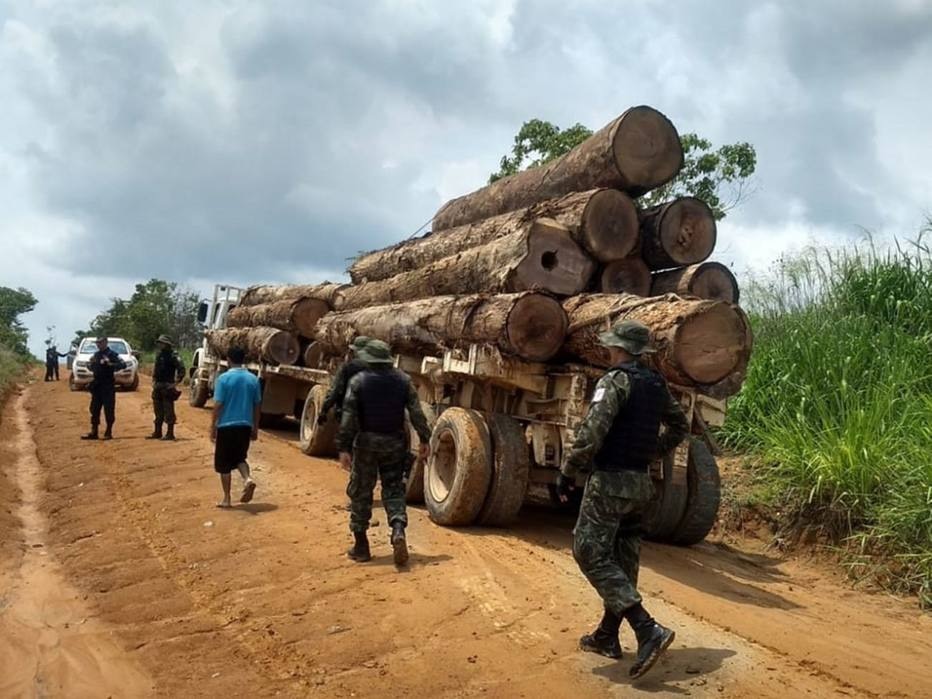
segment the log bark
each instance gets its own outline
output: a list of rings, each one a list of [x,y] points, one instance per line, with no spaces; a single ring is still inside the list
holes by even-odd
[[[620,191],[608,189],[597,189],[584,192],[578,192],[465,225],[430,233],[359,257],[348,270],[354,284],[383,280],[407,271],[417,270],[435,261],[519,232],[526,232],[537,218],[551,218],[568,229],[575,241],[597,260],[604,263],[620,259],[630,254],[639,244],[639,225],[636,208],[630,197]]]
[[[284,300],[294,300],[302,298],[309,298],[324,301],[332,308],[338,310],[342,300],[342,291],[348,285],[325,282],[320,284],[306,285],[260,285],[251,287],[245,291],[240,300],[240,306],[249,306],[272,303]]]
[[[529,228],[437,261],[419,269],[403,273],[385,280],[369,282],[343,290],[343,309],[348,310],[389,303],[446,295],[486,293],[508,293],[529,290],[547,291],[556,295],[569,296],[586,289],[596,265],[573,240],[568,230],[551,219],[536,219]]]
[[[725,265],[715,262],[705,262],[680,269],[654,273],[651,285],[651,295],[657,296],[667,293],[674,293],[680,296],[690,296],[733,303],[739,303],[739,290],[737,282],[733,274]]]
[[[209,346],[212,351],[225,358],[233,347],[240,347],[245,351],[248,359],[282,365],[294,365],[299,356],[300,346],[298,339],[291,333],[276,328],[264,327],[228,328],[217,330],[208,330],[205,334]]]
[[[733,381],[734,375],[743,378],[752,345],[750,326],[745,315],[737,306],[717,301],[681,298],[672,294],[656,297],[644,298],[631,295],[591,294],[567,299],[563,304],[570,321],[565,349],[567,353],[598,366],[609,366],[608,350],[599,343],[599,335],[621,319],[635,319],[650,327],[653,347],[658,351],[647,359],[671,382],[678,385],[705,388],[727,385],[727,391],[736,392],[740,387],[740,381]]]
[[[566,314],[558,301],[547,295],[533,292],[515,294],[432,297],[409,302],[331,313],[318,322],[316,341],[328,354],[343,355],[358,334],[380,339],[390,344],[394,350],[419,354],[434,354],[443,350],[474,344],[493,345],[505,353],[531,361],[546,361],[558,352],[563,343],[567,326]]]
[[[227,327],[253,327],[262,326],[276,328],[306,337],[311,337],[317,322],[321,317],[330,311],[330,305],[325,301],[307,296],[291,300],[287,299],[271,303],[237,307],[230,311],[227,317]]]
[[[706,203],[699,199],[691,197],[683,197],[640,211],[642,257],[651,270],[662,270],[702,262],[711,254],[716,242],[716,224],[713,213]]]
[[[600,279],[600,289],[602,293],[609,293],[613,294],[624,293],[642,296],[649,296],[651,288],[651,271],[639,256],[633,256],[610,263],[603,268]]]
[[[619,189],[633,196],[638,196],[671,180],[681,169],[683,161],[682,147],[676,129],[663,114],[647,106],[638,106],[630,109],[566,154],[548,163],[501,179],[472,193],[449,201],[438,211],[433,220],[433,231],[444,230],[519,209],[543,200],[601,187]]]

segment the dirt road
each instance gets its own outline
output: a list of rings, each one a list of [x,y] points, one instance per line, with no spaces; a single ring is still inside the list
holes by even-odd
[[[36,383],[6,404],[0,434],[0,696],[177,697],[301,696],[514,697],[692,696],[759,697],[832,696],[932,696],[932,621],[909,602],[858,593],[807,565],[709,542],[690,550],[651,545],[645,549],[642,588],[655,616],[677,629],[677,641],[660,666],[633,685],[626,676],[631,654],[618,663],[576,651],[577,637],[599,619],[599,603],[578,572],[569,550],[571,520],[532,510],[515,530],[448,530],[431,524],[422,509],[413,509],[409,531],[413,559],[404,573],[392,566],[384,512],[377,512],[372,563],[359,566],[344,557],[349,542],[343,473],[334,463],[301,456],[290,433],[263,433],[251,456],[259,486],[255,502],[226,512],[213,507],[220,494],[207,438],[208,414],[180,404],[179,443],[146,442],[143,437],[151,427],[147,393],[119,394],[116,440],[88,444],[77,439],[86,428],[87,394],[69,393],[64,384]],[[622,641],[629,649],[633,639],[625,628]]]

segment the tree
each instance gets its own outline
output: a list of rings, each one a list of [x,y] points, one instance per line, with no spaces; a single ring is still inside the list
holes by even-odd
[[[756,151],[750,143],[741,142],[714,148],[712,143],[694,133],[687,133],[680,136],[684,154],[683,168],[673,180],[641,197],[638,201],[639,206],[645,208],[679,196],[694,196],[703,200],[710,206],[717,220],[723,219],[728,212],[743,202],[750,193],[749,184],[756,167]],[[593,131],[578,123],[564,130],[547,121],[533,119],[524,123],[515,138],[511,154],[502,157],[499,170],[489,176],[490,183],[519,171],[544,164],[566,153],[591,135]]]
[[[27,290],[23,288],[14,289],[7,287],[0,287],[0,346],[5,347],[20,355],[28,356],[29,352],[27,348],[28,333],[19,319],[20,315],[30,312],[37,303],[37,299]]]

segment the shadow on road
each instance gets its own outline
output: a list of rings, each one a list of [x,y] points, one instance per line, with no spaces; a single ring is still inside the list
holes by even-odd
[[[671,648],[664,655],[656,666],[647,675],[637,680],[632,680],[628,674],[629,667],[633,662],[635,653],[626,651],[623,660],[593,668],[592,673],[620,685],[630,685],[640,691],[653,693],[660,692],[688,695],[690,690],[670,683],[700,678],[704,675],[710,674],[720,669],[724,661],[737,653],[733,650],[721,648]]]

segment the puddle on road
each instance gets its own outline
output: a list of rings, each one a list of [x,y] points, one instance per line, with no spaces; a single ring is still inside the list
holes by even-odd
[[[10,469],[10,476],[21,492],[21,503],[18,511],[25,550],[19,570],[12,573],[10,588],[4,592],[5,604],[0,611],[0,697],[143,697],[152,695],[152,682],[125,653],[104,623],[91,617],[91,609],[69,583],[47,547],[48,523],[39,506],[42,484],[42,473],[28,419],[24,392],[16,399],[14,415],[18,435],[12,447],[17,459]]]

